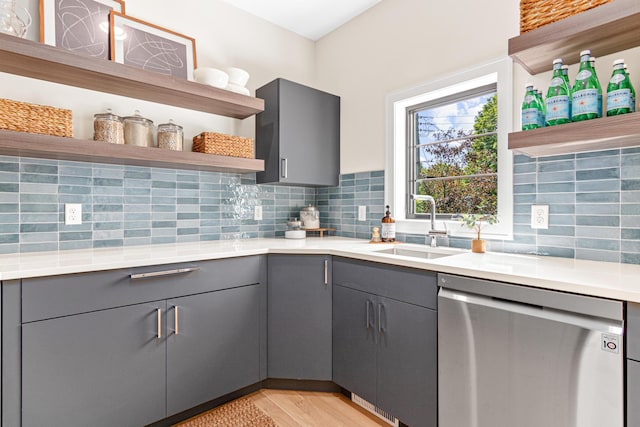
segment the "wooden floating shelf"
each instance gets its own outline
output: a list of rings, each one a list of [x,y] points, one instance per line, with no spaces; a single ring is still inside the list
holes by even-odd
[[[85,140],[4,130],[0,130],[0,155],[7,155],[77,161],[141,166],[232,173],[250,173],[264,170],[264,161],[259,159],[248,159],[190,152],[174,151],[163,149],[114,144]]]
[[[579,62],[579,52],[584,49],[590,49],[595,57],[599,57],[635,47],[640,45],[640,0],[616,0],[611,2],[539,28],[510,39],[508,45],[508,53],[515,61],[519,63],[532,75],[551,70],[553,59],[561,57],[568,64]]]
[[[258,98],[247,96],[201,84],[148,71],[102,59],[85,56],[63,49],[0,33],[0,71],[47,81],[169,105],[240,119],[254,115],[264,110],[264,101]]]
[[[534,157],[566,154],[580,152],[595,151],[640,146],[640,112],[608,117],[525,131],[509,133],[508,138],[508,145],[509,149]]]

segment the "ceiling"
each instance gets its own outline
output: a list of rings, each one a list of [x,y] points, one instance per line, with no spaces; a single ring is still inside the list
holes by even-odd
[[[236,7],[307,38],[315,41],[334,30],[383,0],[222,0]]]

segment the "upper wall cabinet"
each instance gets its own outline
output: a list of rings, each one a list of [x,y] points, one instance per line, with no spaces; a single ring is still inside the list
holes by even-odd
[[[290,185],[313,186],[337,186],[339,182],[340,162],[340,97],[283,79],[277,79],[256,90],[256,96],[265,100],[265,110],[256,116],[256,156],[265,161],[265,171],[256,173],[257,183],[280,183]]]
[[[585,48],[590,48],[595,56],[599,57],[634,47],[640,46],[640,0],[616,0],[612,2],[523,34],[509,40],[509,55],[530,73],[534,74],[551,70],[553,58],[578,59],[578,53]],[[522,132],[509,133],[509,148],[531,156],[544,156],[636,146],[640,140],[640,112],[621,116],[607,117],[578,123],[574,123]]]

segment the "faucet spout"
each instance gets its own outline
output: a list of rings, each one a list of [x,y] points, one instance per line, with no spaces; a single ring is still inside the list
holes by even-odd
[[[427,234],[431,237],[430,247],[436,247],[437,241],[436,236],[447,236],[448,232],[446,229],[446,223],[445,226],[445,230],[436,230],[435,222],[436,212],[436,206],[435,199],[429,195],[425,195],[411,194],[410,198],[417,201],[426,201],[430,203],[430,213],[431,219],[430,229]]]

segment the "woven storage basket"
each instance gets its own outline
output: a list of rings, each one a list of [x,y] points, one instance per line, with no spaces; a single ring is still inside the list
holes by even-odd
[[[203,132],[193,138],[193,151],[198,152],[226,156],[246,158],[255,158],[254,149],[254,139],[235,136],[212,132]]]
[[[67,137],[73,137],[72,111],[68,110],[16,101],[5,99],[0,99],[0,129]]]
[[[520,0],[520,7],[521,18],[520,23],[520,32],[524,33],[590,9],[610,2],[613,0]]]

